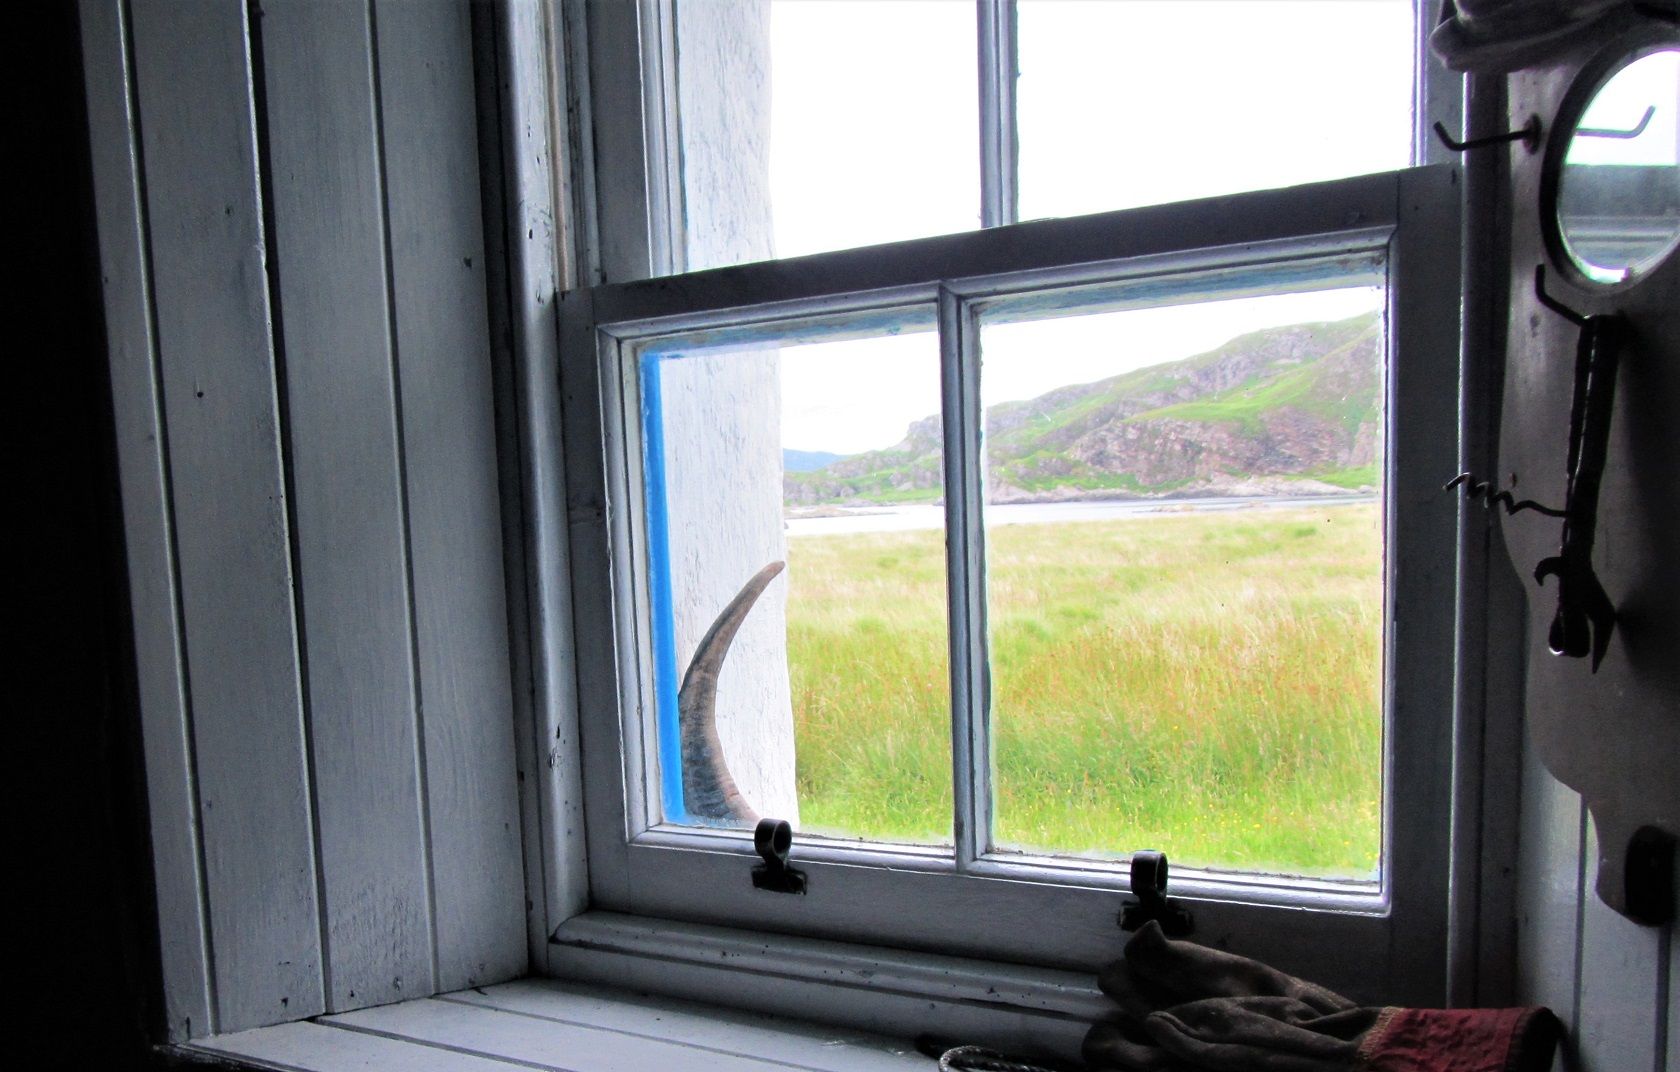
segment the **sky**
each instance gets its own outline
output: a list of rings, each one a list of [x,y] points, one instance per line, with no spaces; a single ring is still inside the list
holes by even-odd
[[[1258,327],[1343,318],[1382,308],[1382,294],[1376,288],[1360,287],[990,325],[982,323],[982,403],[988,407],[1002,401],[1033,398],[1063,385],[1091,382],[1142,367],[1206,352],[1235,336]],[[903,438],[909,423],[940,411],[938,342],[934,332],[920,332],[887,337],[782,347],[782,446],[847,454],[891,446]]]
[[[1398,0],[1019,0],[1019,102],[1021,219],[1080,214],[1403,167],[1411,160],[1412,4]],[[778,257],[977,228],[980,196],[975,7],[971,0],[772,0],[770,196]],[[1211,349],[1237,333],[1281,323],[1342,318],[1374,303],[1368,291],[1092,316],[992,329],[984,338],[983,393],[988,404]],[[783,348],[783,446],[846,453],[892,445],[912,421],[938,410],[937,342],[932,334]]]

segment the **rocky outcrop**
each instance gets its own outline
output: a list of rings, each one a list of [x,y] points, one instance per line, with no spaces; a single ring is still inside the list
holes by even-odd
[[[992,406],[986,414],[988,495],[994,503],[1229,493],[1259,486],[1316,493],[1332,487],[1312,478],[1331,474],[1345,490],[1348,472],[1376,466],[1381,435],[1381,331],[1375,313],[1340,322],[1294,325],[1244,335],[1209,353],[1088,384],[1064,386],[1034,399]],[[787,506],[886,503],[935,499],[942,485],[940,418],[934,415],[911,424],[903,441],[887,450],[851,456],[814,472],[785,474],[784,490]]]

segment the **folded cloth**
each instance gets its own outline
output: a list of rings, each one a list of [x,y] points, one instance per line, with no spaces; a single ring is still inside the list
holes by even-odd
[[[1558,1033],[1557,1019],[1542,1008],[1436,1010],[1361,1006],[1329,990],[1238,955],[1166,938],[1153,920],[1132,936],[1121,959],[1099,973],[1099,985],[1119,1006],[1113,1015],[1091,1027],[1084,1044],[1084,1058],[1093,1069],[1120,1072],[1542,1072],[1549,1068]]]

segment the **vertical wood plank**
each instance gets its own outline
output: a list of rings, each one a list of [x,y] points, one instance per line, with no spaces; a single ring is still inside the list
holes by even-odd
[[[1583,890],[1578,1017],[1575,1027],[1579,1072],[1661,1072],[1659,1045],[1660,1018],[1667,1013],[1661,1006],[1661,979],[1667,968],[1660,955],[1660,931],[1637,925],[1606,906],[1591,887],[1597,865],[1598,839],[1589,821],[1585,850],[1586,880]]]
[[[82,0],[80,11],[93,176],[134,647],[158,913],[165,1023],[169,1042],[212,1033],[209,949],[200,864],[199,828],[180,637],[164,433],[157,388],[137,141],[133,123],[127,30],[118,0]]]
[[[1666,1039],[1665,1072],[1680,1072],[1680,941],[1675,940],[1676,926],[1671,923],[1667,929],[1667,978],[1666,1007],[1663,1012]]]
[[[577,670],[582,639],[574,633],[572,548],[565,483],[571,479],[562,439],[574,409],[568,400],[563,419],[556,314],[560,241],[551,169],[550,25],[544,15],[555,11],[532,3],[497,7],[496,18],[476,20],[475,55],[482,71],[493,70],[497,110],[494,129],[485,131],[480,158],[497,182],[485,200],[495,210],[486,240],[495,261],[492,319],[497,346],[497,399],[516,419],[503,427],[504,456],[517,457],[517,470],[504,473],[503,492],[510,499],[507,517],[517,517],[522,539],[510,554],[519,691],[515,711],[527,884],[527,949],[532,965],[550,964],[549,936],[562,922],[588,907],[591,879],[585,856],[582,757],[585,753],[578,715]],[[585,21],[580,0],[562,3],[569,62],[574,62]],[[600,442],[584,433],[586,450],[600,451]],[[592,152],[586,138],[576,144],[583,160]],[[590,230],[594,213],[584,210],[579,217]],[[592,365],[592,345],[587,343],[581,352]]]
[[[311,748],[314,765],[329,1010],[348,1009],[433,992],[426,833],[421,797],[398,420],[391,345],[371,32],[365,5],[307,0],[266,0],[260,29],[274,229],[271,243],[284,371]]]
[[[1547,1006],[1568,1024],[1574,1009],[1579,916],[1582,805],[1578,794],[1553,778],[1540,763],[1531,746],[1523,749],[1520,837],[1518,856],[1518,1002]]]
[[[393,294],[406,460],[417,644],[431,825],[438,987],[447,990],[501,981],[523,973],[527,965],[523,881],[496,443],[469,10],[456,0],[376,0],[374,7],[390,233]]]
[[[273,356],[246,15],[243,5],[133,0],[131,14],[162,399],[169,440],[169,466],[200,804],[218,1030],[234,1030],[312,1015],[323,1010],[320,936]]]

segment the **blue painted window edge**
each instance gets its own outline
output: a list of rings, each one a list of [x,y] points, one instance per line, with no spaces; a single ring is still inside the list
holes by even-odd
[[[678,696],[679,686],[675,642],[661,386],[662,354],[643,353],[639,366],[650,610],[660,787],[663,818],[665,822],[684,823],[687,817],[683,794]]]

